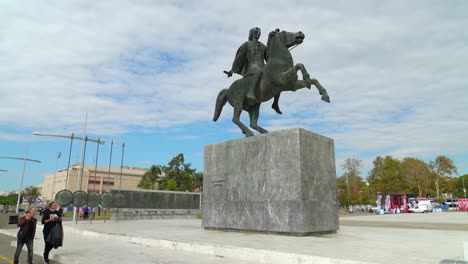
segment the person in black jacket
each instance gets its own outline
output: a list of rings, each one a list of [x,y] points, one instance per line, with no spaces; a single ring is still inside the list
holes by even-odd
[[[50,202],[49,204],[49,208],[44,211],[43,216],[41,222],[44,226],[43,231],[45,246],[43,255],[45,264],[49,264],[49,253],[52,249],[54,246],[48,242],[47,243],[47,238],[50,233],[52,229],[56,224],[61,225],[62,219],[62,210],[57,210],[58,205],[54,202]]]
[[[19,257],[23,247],[25,243],[28,251],[28,258],[27,260],[28,264],[32,264],[33,258],[33,242],[35,235],[37,219],[34,217],[35,213],[34,209],[30,208],[25,212],[25,214],[18,219],[17,226],[20,227],[17,237],[17,246],[16,251],[14,257],[14,264],[19,264]]]

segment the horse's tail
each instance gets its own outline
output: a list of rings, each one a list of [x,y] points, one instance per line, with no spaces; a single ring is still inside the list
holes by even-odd
[[[219,92],[216,102],[215,111],[213,119],[213,121],[217,121],[221,113],[224,106],[228,100],[227,96],[228,92],[228,89],[224,89]]]

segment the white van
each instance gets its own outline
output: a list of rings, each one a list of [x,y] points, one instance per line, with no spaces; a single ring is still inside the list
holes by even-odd
[[[412,212],[417,213],[421,213],[432,212],[433,210],[433,206],[431,202],[432,201],[426,200],[421,200],[423,201],[419,201],[419,202],[414,208],[410,208],[409,211]]]

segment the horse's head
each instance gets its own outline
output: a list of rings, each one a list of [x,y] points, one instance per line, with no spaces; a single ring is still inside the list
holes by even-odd
[[[274,37],[278,38],[279,44],[284,47],[288,48],[292,46],[297,45],[302,43],[305,37],[304,33],[300,32],[302,31],[297,32],[279,31],[281,30],[277,29],[274,31],[270,32],[268,41],[268,45]]]
[[[282,31],[280,32],[279,33],[280,43],[288,48],[294,45],[297,45],[302,43],[305,37],[304,33],[300,32],[302,31],[296,32],[292,32]]]
[[[270,32],[268,39],[267,46],[267,57],[280,56],[291,56],[288,50],[291,47],[302,43],[305,37],[305,35],[301,31],[293,33],[295,32],[280,31],[278,28],[274,31]],[[282,53],[284,55],[278,55]]]

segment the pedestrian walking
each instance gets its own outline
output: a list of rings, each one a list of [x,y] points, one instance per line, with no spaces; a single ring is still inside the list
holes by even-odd
[[[43,217],[41,221],[44,226],[43,231],[45,246],[43,254],[44,264],[49,264],[49,253],[53,248],[57,248],[62,245],[63,239],[62,215],[62,210],[57,210],[58,206],[55,202],[49,202],[49,208],[44,211]]]
[[[27,262],[29,264],[33,264],[33,243],[35,235],[37,219],[35,217],[35,211],[33,208],[29,208],[25,213],[25,214],[18,219],[17,226],[20,228],[17,235],[17,246],[16,251],[14,257],[14,264],[19,264],[19,257],[23,247],[25,243],[28,251],[28,255]]]

